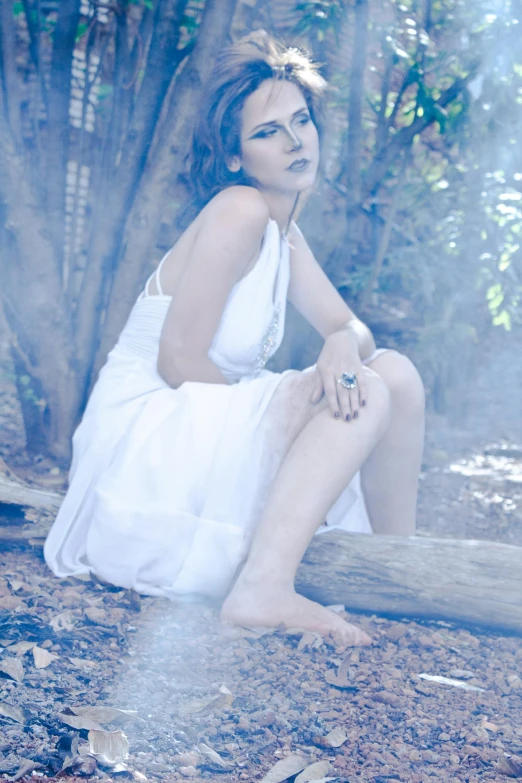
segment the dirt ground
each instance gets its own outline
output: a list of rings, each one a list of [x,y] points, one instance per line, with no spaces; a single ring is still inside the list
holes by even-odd
[[[433,623],[344,614],[364,627],[373,639],[371,648],[335,649],[318,635],[224,629],[217,620],[217,607],[207,603],[172,602],[144,597],[90,580],[58,580],[47,571],[40,549],[0,551],[0,776],[11,781],[38,778],[173,781],[264,781],[268,783],[319,781],[409,781],[500,781],[522,777],[522,638],[438,622]],[[513,361],[513,348],[497,351],[494,346],[481,373],[470,382],[464,417],[429,415],[419,510],[419,536],[493,539],[522,547],[522,362]],[[20,478],[36,485],[60,489],[66,477],[46,458],[26,459],[18,413],[4,362],[0,419],[0,457]]]

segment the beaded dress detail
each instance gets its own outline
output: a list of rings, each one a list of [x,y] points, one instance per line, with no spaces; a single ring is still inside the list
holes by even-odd
[[[278,385],[291,371],[276,374],[264,366],[277,349],[283,337],[291,252],[275,221],[269,219],[258,260],[253,269],[232,288],[208,355],[230,383],[226,384],[186,382],[174,390],[159,375],[156,369],[161,330],[172,299],[162,293],[157,275],[158,295],[148,295],[148,287],[138,298],[117,343],[101,371],[80,424],[73,437],[73,458],[69,475],[69,488],[43,550],[48,564],[58,577],[91,572],[108,582],[146,594],[174,597],[188,592],[220,597],[226,594],[244,558],[263,507],[271,478],[270,404]],[[354,530],[371,532],[353,481],[332,508],[328,520]]]

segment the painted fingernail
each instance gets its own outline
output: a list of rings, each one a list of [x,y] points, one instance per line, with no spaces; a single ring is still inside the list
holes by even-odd
[[[355,411],[353,414],[353,418],[356,419],[357,419],[359,415],[358,411]]]
[[[350,414],[347,414],[346,416],[346,420],[347,422],[351,421],[351,417]]]
[[[337,410],[335,413],[334,411],[334,416],[335,418],[339,418],[340,416],[340,414]]]
[[[361,406],[363,407],[366,406],[366,400],[362,400],[361,402]]]

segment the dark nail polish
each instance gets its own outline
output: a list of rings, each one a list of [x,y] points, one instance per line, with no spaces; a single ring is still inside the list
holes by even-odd
[[[355,411],[353,414],[353,418],[356,419],[357,419],[359,415],[358,411]]]
[[[347,414],[346,416],[346,420],[347,422],[351,421],[351,417],[350,414]]]
[[[361,406],[364,407],[366,404],[366,400],[362,400],[361,402]]]
[[[340,416],[339,412],[335,411],[337,412],[334,412],[334,416],[335,418],[339,418]]]

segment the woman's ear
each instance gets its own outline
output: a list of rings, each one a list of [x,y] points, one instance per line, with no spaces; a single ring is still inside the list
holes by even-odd
[[[237,173],[241,168],[241,163],[238,157],[236,156],[230,160],[227,165],[227,168],[233,173]]]

